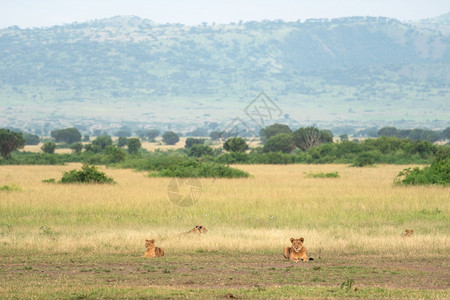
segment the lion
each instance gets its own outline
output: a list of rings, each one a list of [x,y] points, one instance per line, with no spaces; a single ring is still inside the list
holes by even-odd
[[[405,229],[405,234],[404,232],[403,237],[411,237],[413,235],[413,231],[415,230],[412,229]]]
[[[155,240],[153,239],[151,240],[146,240],[145,243],[146,251],[143,257],[147,257],[151,258],[156,257],[160,257],[164,256],[164,249],[159,247],[156,247],[155,244]]]
[[[304,238],[302,237],[299,239],[290,238],[291,243],[291,247],[285,247],[284,252],[284,257],[289,260],[296,262],[303,261],[314,260],[312,257],[308,258],[307,255],[307,249],[304,245],[303,247]]]
[[[196,225],[193,229],[188,232],[183,233],[186,234],[203,234],[207,232],[208,231],[205,226],[201,225]]]

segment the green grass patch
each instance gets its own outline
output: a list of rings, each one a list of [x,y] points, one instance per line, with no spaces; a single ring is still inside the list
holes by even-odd
[[[0,191],[12,192],[15,191],[21,191],[22,189],[17,184],[13,183],[10,185],[4,185],[0,187]]]
[[[305,173],[306,178],[338,178],[341,176],[337,173],[339,172],[331,172],[327,173],[323,172],[314,173],[312,172],[308,172],[310,173]]]

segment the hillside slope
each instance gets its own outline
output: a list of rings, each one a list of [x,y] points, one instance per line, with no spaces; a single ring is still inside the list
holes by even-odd
[[[43,127],[42,116],[52,125],[64,126],[64,122],[71,123],[119,122],[156,123],[174,122],[191,126],[206,119],[223,122],[242,113],[234,109],[239,102],[243,108],[262,90],[279,102],[290,115],[284,118],[293,123],[339,123],[368,121],[379,122],[404,121],[420,124],[436,119],[439,126],[444,125],[448,115],[442,108],[449,96],[450,76],[450,35],[436,28],[445,17],[427,23],[435,26],[400,22],[389,18],[353,17],[330,20],[308,20],[300,22],[265,21],[223,25],[184,26],[179,24],[158,24],[135,17],[117,17],[85,23],[45,28],[23,29],[12,27],[0,31],[0,109],[8,118],[0,120],[0,127],[7,121],[21,127],[25,118],[28,128]]]

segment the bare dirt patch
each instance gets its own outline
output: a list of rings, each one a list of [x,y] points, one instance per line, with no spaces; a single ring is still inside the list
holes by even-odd
[[[299,285],[313,287],[317,286],[338,287],[346,280],[352,280],[357,288],[371,287],[432,290],[444,290],[450,288],[450,271],[449,260],[444,257],[427,257],[420,259],[396,257],[362,256],[348,256],[318,259],[310,262],[295,263],[284,260],[281,254],[255,254],[202,252],[179,255],[171,257],[167,256],[159,259],[152,259],[136,257],[115,257],[108,261],[107,257],[97,262],[92,257],[87,259],[78,259],[65,256],[31,258],[20,260],[16,258],[2,257],[0,264],[0,276],[5,279],[0,285],[4,288],[19,281],[23,284],[27,282],[40,282],[47,285],[64,286],[76,283],[91,286],[162,287],[168,286],[181,289],[200,288],[204,289],[273,287]]]

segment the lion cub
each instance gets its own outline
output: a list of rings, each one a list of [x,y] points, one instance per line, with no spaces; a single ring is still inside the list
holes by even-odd
[[[188,232],[182,233],[185,234],[199,234],[206,233],[208,231],[205,226],[201,225],[196,225],[193,229]]]
[[[303,246],[304,238],[302,237],[299,239],[290,238],[291,243],[291,247],[285,247],[284,252],[284,257],[287,259],[295,262],[302,261],[314,260],[312,257],[310,258],[307,257],[307,250],[305,246]]]
[[[403,237],[411,237],[413,235],[413,231],[415,230],[412,229],[405,229],[405,233],[404,233]]]
[[[155,246],[155,240],[153,239],[151,240],[146,240],[145,244],[146,250],[145,255],[144,253],[143,257],[147,257],[151,258],[156,257],[160,257],[164,256],[164,249]]]

